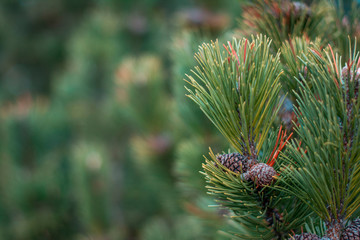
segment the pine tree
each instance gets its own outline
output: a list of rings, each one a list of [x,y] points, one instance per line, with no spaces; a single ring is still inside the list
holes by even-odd
[[[232,219],[239,223],[238,227],[239,231],[233,235],[241,239],[272,239],[276,238],[283,239],[291,235],[291,230],[301,225],[304,218],[310,214],[304,203],[291,197],[285,192],[279,191],[274,187],[281,183],[276,180],[280,171],[280,165],[276,161],[291,136],[281,129],[272,127],[281,103],[279,94],[281,89],[280,79],[281,73],[280,54],[273,55],[269,52],[271,48],[269,39],[261,35],[250,40],[244,39],[238,41],[234,39],[221,49],[219,43],[203,44],[196,55],[199,65],[193,72],[193,76],[188,76],[188,83],[193,89],[188,88],[190,98],[194,100],[229,142],[237,153],[254,162],[247,172],[239,171],[235,172],[223,165],[211,150],[210,157],[203,166],[205,175],[208,183],[208,191],[219,201],[221,205],[232,210]]]
[[[243,5],[243,13],[240,18],[241,19],[240,23],[239,30],[242,35],[249,36],[252,34],[262,33],[271,38],[273,42],[272,46],[275,52],[281,47],[284,41],[292,37],[300,37],[304,36],[308,39],[313,40],[320,38],[326,37],[332,34],[334,30],[332,26],[327,25],[329,12],[333,10],[332,5],[327,1],[312,1],[312,3],[308,5],[302,1],[280,0],[264,0],[266,1],[254,0]]]
[[[359,61],[359,53],[356,53],[356,47],[350,54],[351,58],[344,64],[339,56],[335,54],[330,46],[322,51],[312,48],[308,57],[303,56],[304,60],[311,75],[308,82],[301,83],[297,96],[299,106],[295,109],[299,125],[296,130],[299,136],[299,141],[293,141],[285,158],[291,163],[284,172],[282,181],[287,182],[287,190],[307,204],[326,224],[326,236],[332,239],[340,239],[341,235],[349,221],[357,217],[360,198],[357,188],[360,177],[358,169],[360,157],[359,147],[359,103],[358,99],[359,79],[358,73]]]
[[[212,149],[203,166],[204,174],[208,184],[208,192],[224,207],[230,211],[229,215],[238,229],[230,235],[239,239],[349,239],[358,239],[359,233],[358,219],[360,202],[360,194],[357,189],[360,179],[359,163],[360,159],[359,144],[359,106],[358,96],[360,80],[360,61],[356,46],[352,50],[350,40],[348,53],[342,59],[343,50],[334,48],[320,39],[313,40],[303,37],[296,37],[287,39],[275,55],[270,39],[259,34],[250,40],[245,38],[221,45],[218,41],[200,46],[199,51],[195,56],[199,64],[187,79],[189,96],[200,108],[228,141],[233,149],[226,153],[214,154]],[[293,128],[294,134],[283,131],[276,118],[284,98],[280,94],[290,92],[294,110]]]

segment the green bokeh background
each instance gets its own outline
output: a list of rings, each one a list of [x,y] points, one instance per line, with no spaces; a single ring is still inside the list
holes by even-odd
[[[53,240],[68,239],[81,240],[194,239],[224,239],[217,231],[225,228],[221,210],[209,208],[213,201],[206,193],[204,181],[200,173],[203,156],[209,146],[220,152],[227,145],[203,114],[185,97],[184,76],[194,64],[193,54],[203,41],[230,35],[240,13],[241,2],[233,0],[218,1],[162,0],[129,1],[104,0],[1,0],[0,8],[0,240]]]

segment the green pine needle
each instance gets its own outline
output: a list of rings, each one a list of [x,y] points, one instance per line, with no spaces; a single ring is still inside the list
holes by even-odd
[[[281,188],[277,183],[271,187],[258,188],[253,182],[244,181],[241,173],[237,174],[224,167],[217,159],[210,148],[210,159],[205,158],[206,160],[203,166],[205,178],[208,184],[207,188],[210,195],[214,196],[222,207],[225,207],[231,210],[231,219],[238,224],[235,225],[238,229],[238,232],[232,234],[242,239],[287,239],[291,233],[293,229],[298,229],[304,222],[303,220],[310,214],[309,209],[299,200],[290,196],[284,192],[280,192],[275,189]],[[273,215],[273,219],[274,223],[270,225],[268,221],[268,214],[267,209],[276,209],[281,216],[280,220]]]
[[[240,23],[240,30],[246,34],[255,32],[265,34],[273,40],[273,46],[276,51],[281,48],[284,41],[290,38],[305,36],[311,40],[315,40],[316,38],[325,36],[333,29],[326,25],[328,13],[332,6],[331,4],[325,1],[315,1],[309,6],[304,3],[287,0],[272,0],[266,1],[260,0],[256,0],[244,7],[243,11],[242,20]]]
[[[271,125],[275,119],[280,106],[279,95],[281,87],[280,82],[281,71],[279,53],[274,56],[270,53],[270,47],[271,41],[265,36],[259,35],[251,40],[243,39],[239,41],[235,39],[224,46],[220,46],[218,41],[208,44],[203,44],[196,55],[196,58],[199,64],[195,69],[192,76],[188,76],[188,82],[192,89],[188,88],[190,98],[199,105],[202,110],[206,115],[239,153],[256,156],[264,142],[269,131]]]
[[[291,165],[287,167],[281,179],[286,185],[285,189],[304,201],[323,219],[329,222],[333,219],[345,219],[352,218],[353,213],[360,207],[360,192],[358,188],[360,181],[360,173],[359,169],[360,155],[359,142],[360,130],[359,108],[360,103],[357,97],[359,88],[359,78],[357,74],[359,59],[359,54],[351,53],[352,58],[346,63],[350,65],[346,71],[341,68],[346,65],[341,62],[341,57],[334,53],[330,46],[321,52],[315,45],[308,56],[302,55],[303,60],[311,74],[308,83],[298,81],[300,89],[296,94],[298,101],[298,106],[295,111],[297,116],[299,125],[296,129],[302,144],[294,140],[289,148],[289,155],[284,157]],[[346,73],[351,77],[345,78]]]

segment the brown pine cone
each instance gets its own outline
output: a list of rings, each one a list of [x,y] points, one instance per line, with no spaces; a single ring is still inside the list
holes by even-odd
[[[295,235],[294,238],[296,240],[320,240],[320,239],[316,234],[308,233],[303,233],[299,235]]]
[[[342,240],[360,240],[360,220],[359,218],[355,220],[348,226],[343,230],[341,237]]]
[[[243,175],[245,180],[251,180],[255,182],[256,182],[257,185],[260,186],[270,185],[274,179],[274,177],[277,174],[273,167],[270,166],[264,163],[258,163],[250,168],[250,170]]]
[[[350,78],[350,81],[353,81],[354,77],[353,75],[354,75],[353,71],[351,70],[349,70],[348,66],[347,66],[343,67],[343,68],[341,72],[341,78],[343,83],[349,80],[348,78]],[[355,77],[355,81],[359,81],[360,79],[360,69],[357,69],[356,72]],[[349,75],[350,73],[350,77]]]
[[[230,170],[236,173],[247,172],[251,167],[257,163],[257,161],[249,156],[245,156],[240,154],[241,153],[231,153],[229,154],[225,154],[217,156],[217,160],[224,166]]]

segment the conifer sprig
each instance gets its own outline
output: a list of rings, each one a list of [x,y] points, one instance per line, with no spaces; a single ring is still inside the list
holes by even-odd
[[[337,50],[343,58],[348,59],[352,57],[349,54],[349,50],[352,47],[349,45],[348,36],[350,36],[353,38],[360,38],[360,23],[359,19],[360,13],[360,6],[356,0],[347,1],[341,0],[332,0],[328,13],[330,17],[329,26],[334,29],[331,32],[332,34],[328,36],[329,40],[333,43]],[[358,41],[358,47],[360,46]]]
[[[244,155],[249,155],[260,164],[253,166],[256,171],[262,166],[274,167],[273,172],[280,171],[280,165],[275,162],[291,136],[286,136],[286,132],[279,128],[276,132],[271,128],[280,106],[280,78],[281,74],[279,53],[274,57],[270,52],[270,39],[260,35],[250,41],[246,39],[232,41],[222,46],[217,42],[209,44],[203,44],[196,55],[199,65],[193,73],[194,77],[188,76],[190,85],[194,89],[188,89],[190,98],[195,101],[214,124],[233,146],[237,151]],[[303,220],[309,213],[308,208],[302,206],[305,204],[291,197],[286,193],[277,191],[272,185],[277,185],[277,181],[270,181],[270,185],[259,185],[256,178],[248,172],[234,173],[220,163],[215,155],[210,150],[210,157],[203,166],[205,176],[209,185],[207,186],[208,190],[220,203],[224,207],[230,209],[233,215],[233,219],[242,230],[234,235],[242,239],[283,239],[288,237],[292,230],[303,224]]]
[[[239,231],[231,234],[239,239],[287,239],[290,235],[292,230],[297,228],[303,224],[303,220],[310,214],[309,209],[305,207],[303,203],[296,199],[292,198],[284,192],[276,191],[274,187],[266,187],[260,188],[250,181],[244,181],[241,174],[236,174],[225,167],[223,167],[210,148],[210,157],[203,165],[204,172],[208,185],[207,187],[209,194],[214,196],[221,206],[231,210],[231,219],[237,223],[235,226]],[[275,138],[272,135],[270,146],[274,145]],[[262,161],[266,161],[265,156]]]
[[[308,204],[311,209],[326,222],[329,234],[341,234],[335,228],[342,230],[345,219],[354,218],[353,214],[360,207],[360,192],[358,188],[360,181],[360,128],[359,111],[360,103],[357,96],[360,77],[357,73],[359,58],[359,53],[350,52],[351,59],[343,64],[340,57],[329,47],[321,52],[317,46],[311,47],[309,56],[303,55],[302,59],[311,75],[308,83],[298,81],[300,88],[297,94],[298,106],[295,110],[299,126],[295,129],[302,144],[294,140],[289,148],[289,153],[285,158],[293,164],[285,170],[281,178],[286,185],[286,189]]]
[[[239,41],[235,39],[230,43],[221,47],[217,41],[210,44],[203,44],[196,55],[199,65],[193,72],[193,76],[188,76],[188,82],[194,89],[187,88],[189,92],[189,97],[199,105],[201,109],[238,152],[256,157],[263,143],[280,107],[279,94],[281,87],[279,80],[281,75],[279,53],[274,56],[270,53],[270,47],[271,41],[265,36],[259,35],[251,40],[243,39]]]
[[[326,21],[326,15],[331,5],[323,1],[320,2],[315,0],[314,3],[309,6],[302,2],[295,2],[288,0],[257,0],[244,7],[243,11],[242,20],[240,24],[241,31],[245,31],[245,34],[256,32],[265,34],[273,40],[273,46],[276,50],[280,48],[285,40],[298,36],[298,37],[305,36],[311,40],[314,40],[315,38],[324,36],[329,31],[329,27],[325,27]]]
[[[313,45],[320,45],[320,40],[318,39],[315,40],[314,43],[308,38],[303,36],[304,37],[295,37],[290,39],[283,42],[281,49],[281,60],[283,67],[284,73],[281,78],[282,84],[287,92],[291,95],[293,100],[296,98],[295,93],[299,88],[298,81],[305,81],[309,78],[310,74],[304,62],[299,58],[303,55],[309,55],[309,47]]]

